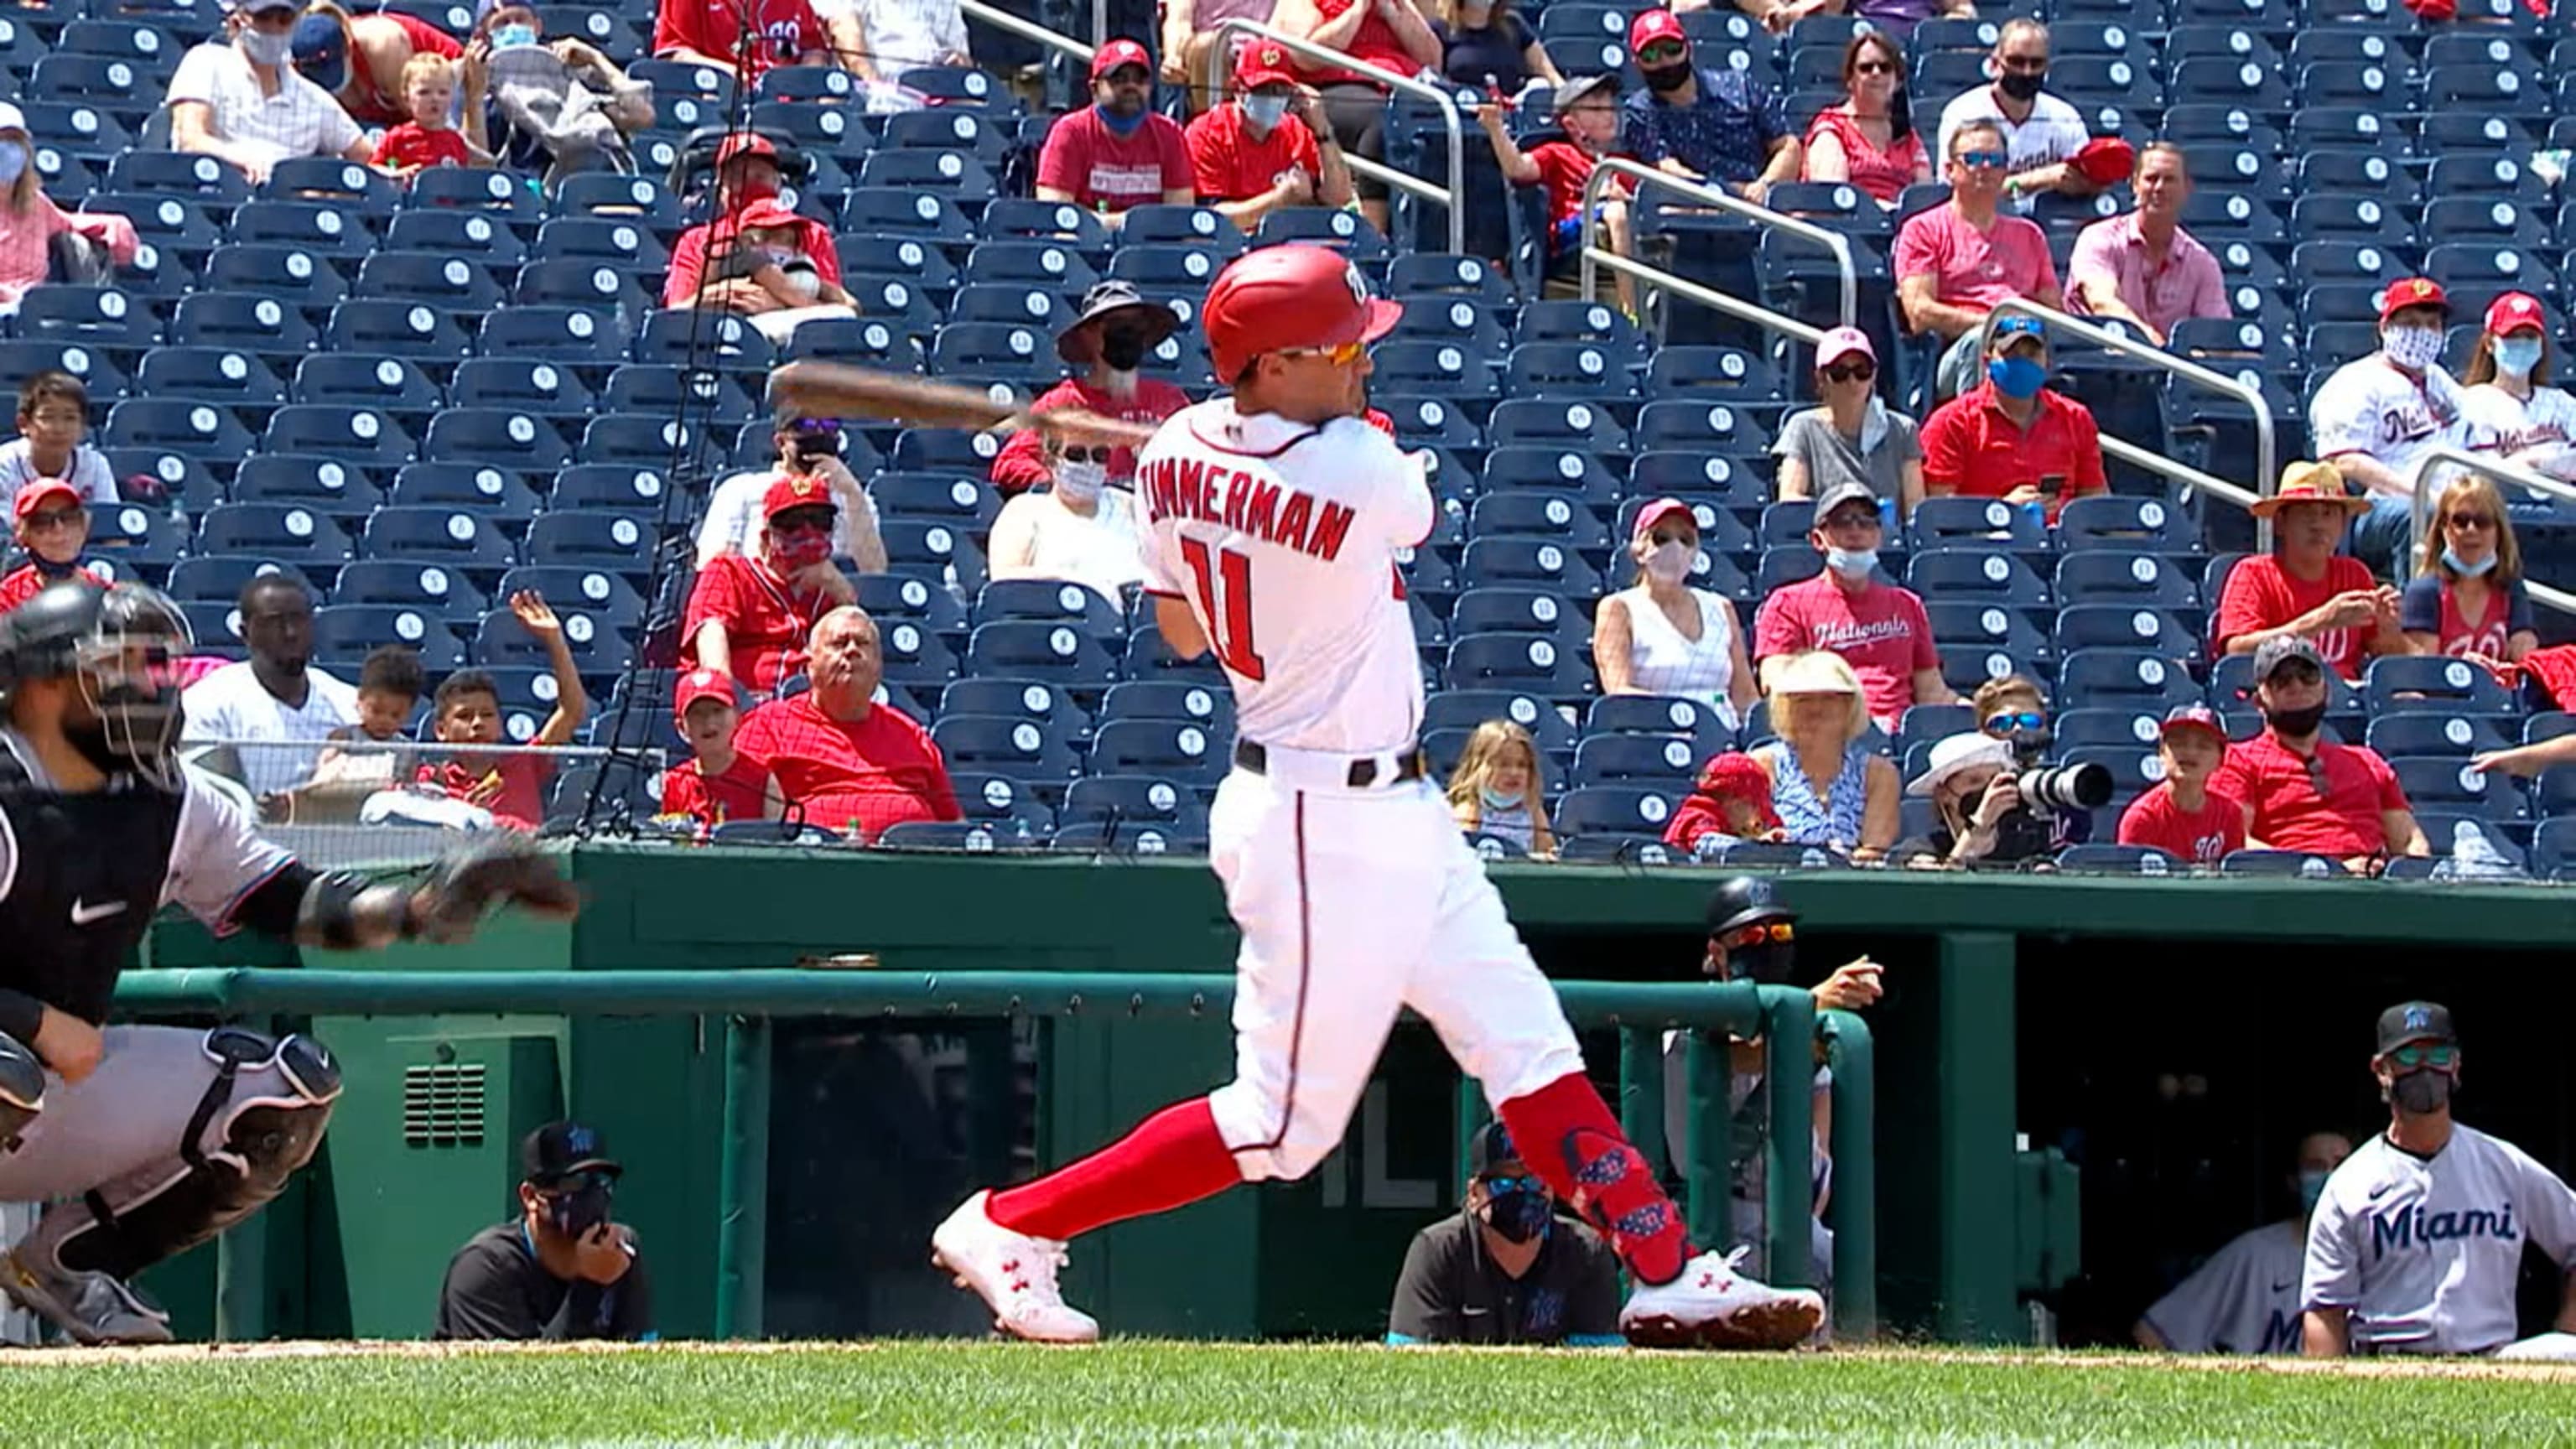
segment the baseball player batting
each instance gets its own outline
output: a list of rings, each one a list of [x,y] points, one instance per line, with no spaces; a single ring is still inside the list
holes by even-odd
[[[2447,1008],[2416,1000],[2389,1008],[2379,1019],[2373,1071],[2391,1107],[2390,1128],[2359,1148],[2329,1177],[2310,1223],[2302,1282],[2304,1349],[2312,1357],[2350,1353],[2487,1354],[2518,1358],[2576,1359],[2576,1295],[2563,1301],[2554,1332],[2516,1343],[2515,1280],[2528,1241],[2565,1273],[2576,1268],[2576,1197],[2562,1180],[2519,1148],[2453,1121],[2450,1103],[2460,1075],[2460,1048]]]
[[[1335,1148],[1401,1007],[1426,1016],[1463,1069],[1477,1078],[1534,1172],[1603,1232],[1641,1285],[1622,1310],[1622,1332],[1640,1344],[1793,1347],[1815,1329],[1823,1311],[1817,1293],[1769,1289],[1688,1245],[1680,1217],[1587,1079],[1574,1035],[1426,771],[1416,737],[1425,709],[1416,642],[1395,557],[1431,532],[1436,508],[1420,468],[1364,419],[1369,345],[1394,327],[1402,308],[1370,297],[1360,273],[1328,249],[1285,244],[1248,253],[1215,279],[1202,312],[1216,370],[1234,391],[1165,421],[1140,457],[1137,483],[1146,579],[1162,636],[1181,656],[1217,655],[1237,697],[1240,741],[1211,813],[1211,856],[1242,938],[1237,968],[1235,1080],[1212,1093],[1168,1108],[1107,1149],[1022,1186],[974,1194],[934,1232],[935,1259],[986,1300],[1003,1332],[1038,1341],[1093,1341],[1097,1322],[1062,1301],[1056,1278],[1070,1239],[1113,1222],[1179,1207],[1245,1181],[1299,1179]]]
[[[243,1221],[276,1196],[318,1148],[340,1080],[327,1050],[299,1034],[277,1039],[247,1028],[102,1027],[120,971],[163,903],[178,903],[219,931],[245,927],[312,947],[365,948],[408,937],[463,940],[490,905],[514,900],[557,915],[575,908],[571,886],[543,859],[505,845],[468,852],[420,888],[318,874],[258,836],[237,809],[176,762],[181,719],[175,666],[192,644],[180,610],[146,587],[69,582],[49,587],[1,619],[0,846],[0,1109],[0,1200],[50,1202],[32,1232],[0,1260],[0,1290],[83,1344],[169,1341],[168,1316],[125,1283],[134,1273]]]

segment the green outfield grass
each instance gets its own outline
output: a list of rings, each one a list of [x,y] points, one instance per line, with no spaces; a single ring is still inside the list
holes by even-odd
[[[1366,1347],[1231,1347],[1129,1341],[1092,1351],[919,1342],[742,1352],[674,1346],[636,1351],[213,1353],[156,1356],[18,1355],[0,1368],[0,1440],[61,1446],[114,1444],[746,1444],[1463,1446],[1684,1446],[1728,1443],[2258,1445],[2464,1444],[2526,1446],[2576,1442],[2576,1381],[2481,1369],[2449,1374],[2204,1369],[2139,1357],[2028,1357],[1895,1351],[1773,1357],[1380,1350]]]

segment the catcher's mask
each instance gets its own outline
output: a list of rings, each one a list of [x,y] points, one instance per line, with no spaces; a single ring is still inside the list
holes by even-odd
[[[45,589],[0,621],[0,685],[33,680],[77,678],[80,707],[66,715],[63,730],[104,768],[126,769],[165,788],[175,788],[181,776],[175,749],[182,727],[180,664],[193,648],[193,635],[183,613],[159,592],[137,584],[98,585],[77,579]]]

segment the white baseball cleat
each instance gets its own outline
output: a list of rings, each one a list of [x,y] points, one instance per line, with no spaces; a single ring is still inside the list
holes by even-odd
[[[1097,1321],[1064,1303],[1057,1285],[1057,1272],[1068,1260],[1066,1244],[1014,1232],[993,1221],[988,1212],[990,1191],[979,1191],[968,1199],[933,1232],[934,1264],[955,1274],[957,1285],[975,1290],[994,1312],[997,1330],[1025,1340],[1055,1343],[1090,1343],[1099,1338]]]
[[[1642,1347],[1786,1350],[1805,1342],[1822,1321],[1825,1309],[1822,1297],[1812,1289],[1778,1290],[1735,1272],[1735,1265],[1749,1249],[1740,1247],[1727,1254],[1704,1253],[1686,1263],[1681,1273],[1666,1284],[1639,1287],[1623,1308],[1619,1326],[1630,1343]]]

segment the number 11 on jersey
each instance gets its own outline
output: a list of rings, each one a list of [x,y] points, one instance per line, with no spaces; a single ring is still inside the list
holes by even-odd
[[[1201,615],[1210,632],[1212,646],[1221,663],[1233,674],[1256,681],[1266,678],[1264,661],[1254,645],[1249,555],[1233,549],[1217,549],[1212,564],[1210,548],[1204,541],[1184,535],[1178,539],[1184,559],[1194,573]]]

